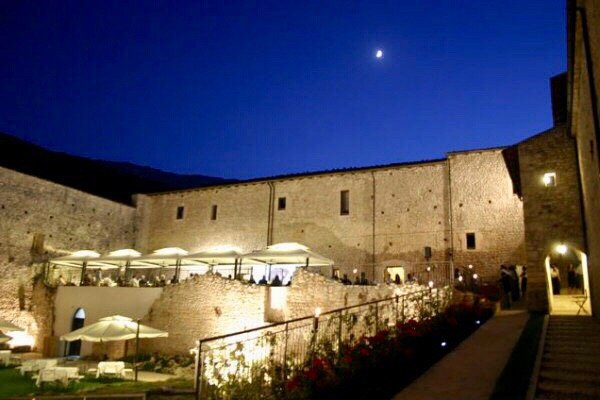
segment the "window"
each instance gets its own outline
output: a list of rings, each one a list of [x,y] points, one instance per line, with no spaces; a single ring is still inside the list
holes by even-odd
[[[34,233],[31,251],[34,254],[40,255],[43,254],[44,250],[44,243],[45,235],[41,233]]]
[[[211,214],[211,220],[217,220],[218,205],[212,205]]]
[[[340,192],[340,215],[349,215],[349,192],[348,190],[344,190]]]
[[[556,173],[554,172],[549,172],[544,174],[542,180],[543,182],[546,187],[552,187],[556,186]]]
[[[183,219],[184,217],[184,206],[178,206],[176,212],[176,219],[179,220]]]
[[[476,249],[476,238],[475,233],[466,233],[466,245],[467,249],[472,250]]]
[[[278,210],[285,210],[286,208],[286,198],[284,197],[279,197],[278,200]]]

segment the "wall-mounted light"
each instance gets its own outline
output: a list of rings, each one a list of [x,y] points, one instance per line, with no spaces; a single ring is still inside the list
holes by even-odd
[[[547,187],[551,187],[556,186],[556,173],[554,172],[548,172],[543,175],[542,180],[543,184]]]
[[[474,280],[478,279],[478,274],[474,273],[472,276]]]
[[[314,316],[317,318],[319,318],[322,312],[322,311],[321,307],[316,307],[314,311]]]
[[[568,247],[564,244],[558,244],[555,248],[556,252],[562,255],[566,254],[568,249]]]
[[[429,288],[433,288],[434,284],[434,282],[430,280],[428,283]]]

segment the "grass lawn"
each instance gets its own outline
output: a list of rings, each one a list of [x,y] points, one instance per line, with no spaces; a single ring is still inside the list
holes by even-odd
[[[115,379],[100,379],[84,378],[77,382],[74,382],[65,387],[60,384],[45,385],[42,389],[37,388],[32,378],[21,376],[18,370],[11,368],[0,369],[0,399],[8,397],[47,394],[54,394],[67,393],[71,394],[80,393],[109,394],[144,392],[150,390],[165,387],[177,389],[190,389],[194,386],[191,380],[175,379],[164,382],[138,382]]]
[[[533,370],[537,354],[538,346],[541,336],[544,320],[544,314],[532,314],[525,327],[504,369],[497,382],[490,400],[518,400],[525,399]]]

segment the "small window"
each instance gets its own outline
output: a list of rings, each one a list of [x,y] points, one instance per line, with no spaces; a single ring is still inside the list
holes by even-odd
[[[466,245],[467,249],[472,250],[476,249],[476,238],[475,233],[466,233]]]
[[[286,198],[284,197],[279,197],[278,200],[278,210],[285,210],[286,208]]]
[[[340,192],[340,215],[349,215],[349,192],[348,190],[344,190]]]
[[[548,187],[552,187],[556,186],[556,173],[554,172],[548,172],[543,175],[543,179],[542,180],[545,186]]]
[[[211,211],[211,220],[217,220],[218,205],[213,205]]]
[[[184,206],[178,206],[176,212],[176,219],[179,220],[183,219],[184,217]]]

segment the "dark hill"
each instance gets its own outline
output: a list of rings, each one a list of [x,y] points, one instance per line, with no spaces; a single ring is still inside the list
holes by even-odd
[[[99,196],[131,205],[131,196],[136,193],[148,193],[198,187],[233,181],[220,178],[198,175],[187,175],[165,172],[151,167],[141,166],[125,162],[116,162],[91,159],[48,150],[28,142],[7,134],[0,133],[0,166],[34,176]]]

